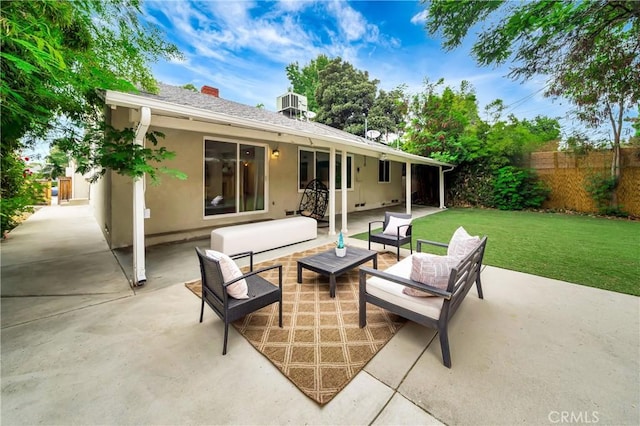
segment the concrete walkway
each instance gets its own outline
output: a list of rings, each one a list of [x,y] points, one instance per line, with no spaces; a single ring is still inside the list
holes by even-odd
[[[199,275],[193,245],[207,245],[206,241],[160,246],[147,249],[149,277],[147,286],[133,290],[113,253],[108,250],[88,206],[51,206],[39,210],[2,242],[1,423],[8,425],[56,424],[394,424],[443,424],[455,425],[593,423],[609,425],[640,425],[640,364],[640,306],[638,298],[491,267],[483,271],[485,299],[479,301],[473,289],[451,323],[450,334],[453,369],[444,368],[435,332],[409,322],[343,391],[323,408],[307,398],[232,328],[227,356],[221,356],[222,325],[209,310],[202,325],[198,323],[200,301],[181,284]]]

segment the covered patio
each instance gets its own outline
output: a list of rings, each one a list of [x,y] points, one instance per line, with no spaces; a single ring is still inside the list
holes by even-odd
[[[156,271],[145,287],[133,288],[103,239],[88,206],[49,206],[38,211],[2,243],[2,422],[8,424],[328,424],[552,424],[563,423],[640,424],[640,392],[638,356],[640,322],[637,297],[611,292],[487,266],[482,273],[485,300],[479,300],[472,290],[451,323],[450,339],[454,361],[453,369],[443,367],[435,332],[408,322],[342,392],[322,408],[305,396],[233,329],[227,356],[221,356],[222,328],[218,319],[209,313],[199,325],[199,301],[182,283],[199,276],[193,247],[198,241],[149,247],[147,255],[149,270]],[[316,245],[334,240],[332,236],[317,238]],[[263,253],[263,258],[277,257],[284,252]],[[279,250],[303,250],[298,245]],[[361,230],[353,221],[350,232]],[[367,244],[349,238],[348,244]]]

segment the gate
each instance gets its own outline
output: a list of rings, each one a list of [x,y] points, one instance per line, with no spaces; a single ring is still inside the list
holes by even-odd
[[[72,189],[71,184],[72,182],[70,177],[59,177],[58,180],[58,202],[63,201],[70,201],[72,194]]]

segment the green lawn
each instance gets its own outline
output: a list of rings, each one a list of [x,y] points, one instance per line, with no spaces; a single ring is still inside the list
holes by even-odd
[[[484,263],[489,265],[633,295],[640,296],[640,222],[565,214],[457,208],[413,220],[413,239],[418,238],[447,242],[457,227],[462,225],[472,235],[488,235],[488,240]],[[426,251],[442,254],[437,248],[428,247]],[[367,240],[367,233],[355,237]]]

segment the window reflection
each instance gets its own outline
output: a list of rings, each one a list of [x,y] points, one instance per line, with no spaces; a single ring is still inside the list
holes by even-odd
[[[204,204],[205,216],[252,211],[260,211],[265,209],[265,167],[266,147],[225,142],[206,140],[205,145],[204,172]]]

